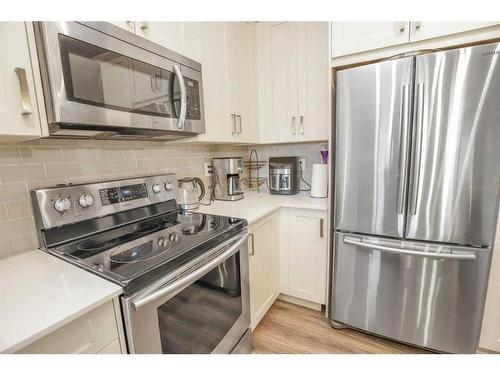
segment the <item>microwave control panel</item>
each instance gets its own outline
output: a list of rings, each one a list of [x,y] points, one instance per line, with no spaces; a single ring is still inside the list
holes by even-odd
[[[200,120],[201,118],[200,97],[199,82],[188,77],[184,77],[186,92],[187,104],[186,119],[196,120]]]

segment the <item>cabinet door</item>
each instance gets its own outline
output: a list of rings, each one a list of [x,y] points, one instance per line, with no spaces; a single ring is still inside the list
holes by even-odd
[[[485,304],[479,343],[479,347],[494,352],[500,353],[500,267],[500,220],[498,220],[497,225],[495,243],[492,254]],[[500,206],[498,208],[500,211]]]
[[[135,22],[131,21],[113,21],[111,23],[128,31],[135,33]]]
[[[225,29],[227,45],[229,101],[231,115],[232,127],[233,125],[232,133],[233,137],[236,142],[250,142],[255,141],[255,134],[252,116],[252,57],[250,43],[250,27],[248,23],[244,22],[227,22]]]
[[[438,37],[459,33],[479,29],[497,24],[499,22],[428,22],[412,21],[410,29],[410,41],[415,42]]]
[[[227,59],[227,48],[225,26],[223,22],[206,22],[201,25],[202,33],[202,59],[203,79],[203,96],[204,104],[206,133],[198,137],[203,141],[229,142],[233,141],[232,129],[233,125],[230,114],[228,73]]]
[[[269,38],[268,48],[269,48],[267,65],[270,69],[270,73],[268,77],[270,81],[260,82],[265,86],[269,87],[271,91],[270,95],[271,103],[270,109],[271,115],[263,130],[264,141],[268,143],[277,142],[294,142],[297,138],[298,120],[298,87],[297,64],[298,60],[297,53],[297,23],[293,22],[283,22],[266,25],[267,29],[267,33],[266,38]]]
[[[141,36],[176,52],[182,54],[184,43],[183,44],[184,38],[183,22],[159,22],[141,21],[136,23],[136,33]]]
[[[327,220],[325,211],[313,210],[289,209],[289,261],[289,295],[319,304],[326,304],[327,244]]]
[[[409,22],[332,22],[331,25],[332,56],[333,58],[365,51],[392,46],[409,42]]]
[[[104,349],[110,344],[118,340],[119,335],[116,317],[112,301],[109,301],[49,334],[43,337],[19,351],[19,353],[26,354],[94,354]]]
[[[278,252],[278,218],[277,213],[268,216],[251,225],[249,229],[249,261],[250,283],[250,297],[251,319],[252,329],[254,329],[278,296],[278,279],[279,275]]]
[[[156,22],[143,21],[135,23],[135,32],[139,35],[176,52],[197,61],[201,61],[202,55],[201,26],[201,22]]]
[[[303,141],[329,140],[329,129],[331,124],[330,101],[330,65],[328,47],[329,39],[328,35],[329,29],[327,22],[304,22],[299,24],[298,31],[298,41],[299,45],[298,62],[298,78],[299,82],[298,91],[299,98],[298,127],[298,140]]]
[[[28,42],[28,27],[31,27],[31,23],[17,22],[0,22],[0,138],[7,140],[36,138],[42,136],[41,125],[37,105],[34,83],[34,79]]]

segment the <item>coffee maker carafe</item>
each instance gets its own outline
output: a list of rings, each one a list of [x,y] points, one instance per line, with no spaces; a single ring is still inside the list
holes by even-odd
[[[214,187],[215,185],[214,198],[217,200],[228,200],[232,201],[242,199],[244,195],[240,185],[240,175],[243,171],[242,166],[242,157],[225,157],[223,158],[213,158],[212,163],[215,181]]]

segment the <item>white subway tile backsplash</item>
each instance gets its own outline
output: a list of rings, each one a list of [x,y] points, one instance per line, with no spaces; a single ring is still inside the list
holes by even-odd
[[[0,181],[3,183],[7,183],[25,181],[35,181],[44,180],[46,176],[44,164],[36,164],[30,165],[16,165],[0,166]]]
[[[16,145],[0,146],[0,258],[12,255],[39,247],[35,230],[32,206],[28,190],[70,183],[84,183],[134,177],[171,172],[176,173],[179,178],[189,176],[199,176],[208,184],[208,178],[204,176],[204,163],[215,157],[240,156],[247,160],[252,146],[162,144],[157,142],[129,141],[107,141],[87,140],[44,139],[20,143]],[[305,178],[310,176],[312,162],[321,162],[319,151],[323,144],[315,144],[275,145],[253,146],[259,153],[259,157],[263,160],[275,155],[296,155],[306,159],[307,168]],[[260,171],[262,176],[267,176],[267,168]]]
[[[45,165],[47,176],[50,179],[65,178],[82,177],[82,168],[81,163],[77,162],[66,162],[68,163],[48,164]]]

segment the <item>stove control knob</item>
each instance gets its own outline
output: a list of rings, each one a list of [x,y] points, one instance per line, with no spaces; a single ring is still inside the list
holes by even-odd
[[[178,235],[175,233],[171,233],[169,237],[170,242],[177,242],[178,238]]]
[[[152,191],[156,194],[160,193],[161,189],[160,184],[154,184],[152,187]]]
[[[54,208],[59,212],[62,213],[68,211],[71,207],[71,201],[67,198],[58,198],[54,204]]]
[[[162,237],[161,237],[157,239],[158,246],[163,247],[167,245],[168,244],[168,240],[166,238]]]
[[[94,199],[91,194],[85,193],[80,196],[79,201],[80,206],[84,208],[89,207],[93,204],[94,200]]]
[[[170,191],[173,190],[173,184],[171,182],[167,182],[166,181],[165,186],[166,191]]]

